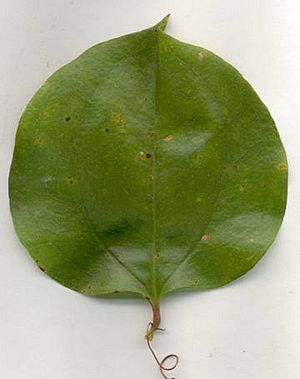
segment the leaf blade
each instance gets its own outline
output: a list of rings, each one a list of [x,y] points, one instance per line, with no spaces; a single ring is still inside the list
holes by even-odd
[[[235,69],[209,51],[177,41],[163,32],[167,17],[158,26],[95,46],[55,74],[41,89],[27,107],[20,123],[10,178],[10,196],[12,213],[17,232],[22,242],[45,272],[66,286],[91,295],[100,295],[131,292],[149,298],[154,304],[169,292],[182,289],[205,289],[225,284],[245,273],[260,259],[275,237],[283,217],[286,199],[286,157],[274,123],[269,113],[250,86]],[[256,234],[255,225],[260,226],[261,232]]]

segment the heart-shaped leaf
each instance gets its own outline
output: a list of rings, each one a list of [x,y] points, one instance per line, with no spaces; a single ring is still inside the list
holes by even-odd
[[[12,215],[18,236],[42,270],[60,283],[77,291],[91,295],[134,294],[147,298],[155,305],[169,292],[186,289],[203,289],[221,286],[246,273],[263,255],[274,239],[282,220],[286,203],[287,165],[284,149],[271,116],[252,88],[233,67],[214,54],[202,48],[180,42],[164,33],[167,18],[154,27],[97,45],[55,73],[34,96],[23,115],[19,126],[10,177],[10,195]]]

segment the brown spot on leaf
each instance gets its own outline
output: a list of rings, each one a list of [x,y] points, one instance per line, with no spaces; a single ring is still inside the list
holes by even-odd
[[[147,159],[151,159],[152,158],[152,154],[148,153],[146,153],[146,157]]]
[[[204,234],[201,239],[202,241],[206,241],[209,240],[209,235],[208,234]]]
[[[41,271],[44,272],[45,272],[45,270],[42,266],[38,266]]]
[[[115,294],[119,294],[121,292],[117,290],[116,290],[112,292]]]
[[[162,139],[166,142],[169,142],[173,140],[174,137],[171,135],[169,135],[165,137]]]

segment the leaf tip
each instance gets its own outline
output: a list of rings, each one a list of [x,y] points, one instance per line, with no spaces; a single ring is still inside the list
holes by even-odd
[[[161,30],[164,31],[168,23],[169,19],[169,18],[171,15],[170,13],[164,17],[155,27],[157,30]]]

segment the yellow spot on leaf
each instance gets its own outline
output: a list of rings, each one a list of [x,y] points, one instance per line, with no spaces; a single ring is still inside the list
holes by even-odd
[[[287,170],[287,168],[288,168],[286,163],[284,162],[280,163],[277,165],[277,167],[280,171],[281,170]]]
[[[200,61],[204,58],[204,54],[201,52],[198,53],[198,58]]]
[[[126,127],[126,122],[123,114],[121,113],[114,113],[112,116],[112,121],[117,127],[124,128]]]
[[[43,113],[43,118],[45,119],[49,119],[51,115],[49,111],[47,110],[46,109]]]

